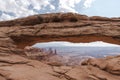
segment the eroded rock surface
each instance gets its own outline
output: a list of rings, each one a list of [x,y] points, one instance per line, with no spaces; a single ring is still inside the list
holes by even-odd
[[[61,40],[63,40],[75,42],[87,42],[101,40],[107,42],[118,44],[120,44],[120,18],[108,18],[95,16],[93,17],[88,17],[84,15],[75,14],[71,13],[64,13],[66,14],[60,13],[55,13],[53,14],[47,14],[31,16],[30,17],[7,21],[0,22],[0,80],[120,80],[120,56],[112,57],[108,57],[101,59],[89,59],[83,62],[81,66],[67,66],[60,64],[56,62],[52,63],[48,63],[30,59],[26,56],[24,51],[23,48],[28,45],[33,45],[34,43],[46,41]]]

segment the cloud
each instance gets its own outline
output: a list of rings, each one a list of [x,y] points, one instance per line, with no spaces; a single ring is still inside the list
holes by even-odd
[[[11,19],[14,19],[14,17],[4,14],[2,14],[0,18],[0,20],[4,20],[9,19],[7,20]]]
[[[14,18],[20,17],[24,17],[25,16],[34,14],[36,13],[31,10],[28,10],[27,8],[29,4],[29,0],[24,1],[22,0],[15,0],[17,1],[13,0],[3,0],[5,1],[1,0],[0,1],[0,10],[2,13],[1,17],[0,18],[4,19],[2,20],[9,19],[10,19],[10,16],[12,20],[13,15],[9,14],[11,13],[14,14]]]
[[[85,0],[84,4],[84,8],[90,8],[92,3],[96,0]]]
[[[14,18],[22,17],[30,15],[36,14],[38,13],[33,10],[41,10],[42,8],[47,6],[50,5],[50,8],[53,9],[54,9],[54,6],[51,5],[49,1],[51,0],[3,0],[5,1],[1,0],[0,1],[0,10],[2,13],[1,17],[0,15],[0,20],[4,20],[13,19],[13,15],[9,14],[10,13],[14,14]],[[30,4],[32,7],[32,9],[29,9]]]
[[[59,0],[59,9],[61,13],[61,11],[64,12],[77,12],[77,13],[79,12],[75,10],[76,5],[82,3],[83,6],[81,7],[83,8],[87,9],[85,8],[90,8],[92,3],[96,0]]]
[[[61,11],[64,12],[77,12],[74,8],[76,4],[77,4],[82,0],[59,0],[59,9],[61,13]]]
[[[50,9],[53,10],[55,10],[55,6],[51,5],[50,4]]]
[[[75,9],[77,7],[75,6],[79,4],[83,1],[85,3],[82,3],[83,6],[81,7],[88,8],[89,8],[94,0],[57,0],[59,1],[55,0],[0,0],[0,20],[5,20],[12,19],[20,17],[23,17],[35,14],[51,12],[76,12],[76,13],[80,12]]]
[[[74,8],[76,4],[77,4],[82,0],[59,0],[59,5],[61,6],[65,6],[66,4],[66,6]]]

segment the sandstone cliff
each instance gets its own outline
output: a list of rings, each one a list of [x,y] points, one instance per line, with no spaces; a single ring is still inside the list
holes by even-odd
[[[46,14],[36,15],[24,18],[8,21],[4,21],[0,22],[0,80],[120,80],[120,56],[103,58],[104,59],[90,59],[86,61],[83,62],[81,66],[75,66],[73,67],[61,65],[57,66],[58,65],[49,65],[45,63],[36,60],[32,60],[28,58],[25,56],[23,48],[28,45],[33,45],[33,44],[38,42],[58,40],[63,40],[75,42],[87,42],[101,40],[107,42],[118,44],[120,44],[120,18],[110,18],[94,16],[93,17],[89,17],[85,15],[82,15],[70,13],[64,13],[66,14],[60,13],[54,13],[52,14]]]

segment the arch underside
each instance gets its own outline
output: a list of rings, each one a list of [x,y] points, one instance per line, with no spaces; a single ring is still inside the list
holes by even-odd
[[[40,37],[26,36],[16,37],[12,38],[17,46],[17,47],[22,49],[26,46],[31,46],[35,44],[36,43],[46,42],[55,41],[66,41],[76,43],[81,43],[79,42],[84,43],[97,41],[101,41],[114,44],[119,44],[120,46],[120,40],[116,38],[104,36],[92,35],[85,35],[83,36],[76,36],[62,37]]]

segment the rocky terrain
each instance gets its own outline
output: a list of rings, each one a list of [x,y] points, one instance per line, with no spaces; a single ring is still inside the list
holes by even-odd
[[[116,44],[120,44],[120,18],[109,18],[96,16],[90,17],[83,15],[71,13],[54,13],[52,14],[46,14],[36,15],[24,18],[13,20],[0,22],[0,80],[120,80],[120,56],[108,57],[101,59],[89,59],[83,62],[82,62],[81,66],[66,66],[58,62],[53,62],[49,63],[31,59],[27,57],[24,50],[25,46],[30,46],[38,42],[56,41],[61,40],[61,41],[82,42],[86,42],[97,41],[99,40],[107,42]]]

